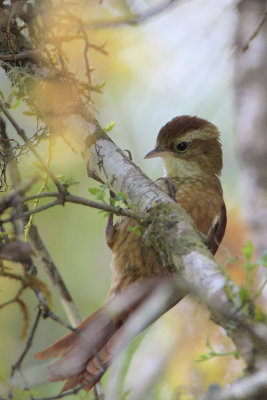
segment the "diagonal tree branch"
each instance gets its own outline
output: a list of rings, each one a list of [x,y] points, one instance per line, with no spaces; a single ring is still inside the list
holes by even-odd
[[[124,192],[128,205],[134,207],[138,212],[146,215],[149,223],[144,236],[146,245],[154,246],[164,265],[172,265],[176,269],[180,279],[185,282],[185,286],[209,308],[213,320],[225,329],[236,345],[240,353],[245,359],[249,368],[256,371],[267,365],[266,360],[266,347],[257,333],[258,324],[255,315],[255,306],[249,302],[245,304],[241,297],[238,286],[234,284],[215,261],[211,254],[201,240],[200,236],[193,226],[190,218],[179,205],[175,203],[141,172],[110,139],[91,115],[79,114],[65,119],[66,133],[71,142],[71,133],[75,137],[76,149],[86,160],[89,175],[109,183],[111,190],[115,192]],[[262,315],[261,319],[266,331],[266,317]]]

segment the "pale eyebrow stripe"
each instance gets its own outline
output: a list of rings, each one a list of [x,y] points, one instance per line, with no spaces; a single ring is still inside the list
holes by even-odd
[[[193,139],[199,138],[199,132],[201,131],[191,131],[186,133],[182,136],[179,138],[179,142],[184,141],[190,141],[188,142],[195,140]],[[210,138],[214,137],[215,139],[214,134],[213,134],[209,132],[203,132],[202,130],[201,134],[202,132],[201,138]]]

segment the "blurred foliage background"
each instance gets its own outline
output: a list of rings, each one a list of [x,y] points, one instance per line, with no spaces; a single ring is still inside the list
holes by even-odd
[[[93,107],[97,118],[103,126],[115,121],[115,127],[110,133],[111,137],[121,148],[130,150],[134,161],[150,178],[155,179],[162,175],[162,166],[160,160],[143,160],[144,155],[153,148],[157,134],[162,125],[175,116],[184,114],[195,115],[209,120],[219,127],[224,153],[224,167],[222,179],[229,219],[226,235],[218,256],[219,261],[237,282],[243,283],[244,275],[241,269],[228,262],[229,258],[240,257],[242,247],[248,239],[253,240],[242,214],[239,182],[240,174],[240,165],[235,133],[236,109],[234,88],[235,38],[239,15],[236,2],[229,0],[214,1],[210,0],[174,1],[169,7],[139,23],[110,25],[106,22],[118,18],[128,19],[133,15],[145,13],[162,2],[156,1],[92,1],[80,0],[75,5],[77,15],[88,23],[90,41],[98,45],[105,44],[106,55],[90,51],[90,61],[95,68],[93,79],[97,82],[105,81],[101,94],[95,94]],[[193,399],[214,384],[224,385],[236,379],[242,372],[242,362],[231,355],[199,363],[196,359],[211,349],[206,345],[207,337],[217,352],[228,352],[234,350],[232,344],[224,335],[222,329],[209,322],[208,312],[197,301],[186,298],[145,333],[135,340],[125,358],[125,366],[133,357],[124,382],[124,392],[130,391],[129,399]],[[103,303],[109,287],[110,277],[109,265],[111,254],[105,243],[104,234],[106,219],[103,214],[93,209],[67,203],[64,207],[58,206],[35,216],[35,222],[83,317],[88,315]],[[22,330],[22,316],[16,304],[2,310],[0,314],[0,379],[6,381],[10,373],[10,367],[18,357],[25,344],[20,338]],[[72,191],[85,197],[93,198],[87,189],[98,185],[87,177],[84,162],[62,141],[58,140],[53,150],[52,168],[55,173],[73,178],[77,183],[72,187]],[[40,379],[45,368],[32,356],[65,333],[65,329],[49,319],[40,323],[31,351],[24,364],[25,375],[36,381]],[[69,42],[65,50],[78,77],[84,73],[82,48],[78,42]],[[22,104],[11,113],[30,136],[36,131],[36,123],[33,118],[23,115],[26,106]],[[24,178],[30,176],[36,168],[33,157],[29,154],[20,158],[19,167]],[[15,282],[1,278],[0,303],[13,295],[17,288]],[[47,285],[52,294],[55,311],[65,320],[64,312],[43,270],[38,275]],[[54,395],[60,388],[61,384],[43,384],[33,389],[42,396]],[[151,378],[152,386],[145,395],[145,374],[157,361],[161,361],[157,374]],[[0,72],[1,89],[7,97],[13,92],[3,69]],[[32,293],[26,293],[24,297],[33,317],[36,310],[36,302]],[[91,21],[103,21],[107,26],[95,28],[90,27]],[[47,144],[43,142],[40,146],[43,156],[47,158]],[[253,32],[255,25],[247,26],[247,38]],[[111,370],[104,379],[104,384],[108,387],[109,376],[115,373]],[[262,304],[266,303],[266,290],[261,299]],[[11,137],[16,134],[8,124]]]

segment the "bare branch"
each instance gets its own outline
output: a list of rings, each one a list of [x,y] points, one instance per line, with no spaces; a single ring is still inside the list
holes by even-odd
[[[12,206],[12,202],[14,198],[18,195],[23,195],[40,179],[38,175],[36,175],[22,182],[9,194],[4,197],[0,200],[0,213],[1,213],[7,208],[11,206]]]
[[[130,209],[125,209],[120,207],[112,206],[109,204],[97,202],[78,196],[67,193],[65,198],[66,202],[69,202],[86,206],[99,209],[104,211],[113,213],[117,215],[125,216],[131,218],[137,219],[139,220],[145,217],[144,215],[138,214],[129,210]],[[21,201],[26,202],[37,198],[54,197],[58,197],[58,192],[44,192],[42,193],[26,197]]]
[[[38,325],[40,321],[40,318],[42,314],[41,310],[39,309],[37,313],[36,318],[30,333],[27,339],[25,347],[23,351],[16,362],[12,367],[11,371],[11,375],[10,377],[11,379],[14,375],[15,371],[20,369],[22,363],[27,353],[31,347],[36,330]]]
[[[29,211],[27,211],[20,215],[15,215],[8,218],[2,220],[2,224],[11,222],[16,219],[23,219],[40,212],[48,209],[57,205],[61,204],[60,200],[56,200],[52,202],[39,207],[33,209]]]
[[[14,119],[7,109],[4,106],[2,102],[0,102],[0,108],[9,121],[15,129],[18,135],[22,138],[36,158],[49,176],[55,184],[61,194],[65,193],[65,187],[60,184],[60,183],[52,171],[44,161],[30,141],[27,137],[23,129],[19,127],[19,126]]]
[[[81,335],[82,338],[88,342],[87,338],[78,330],[70,325],[66,323],[49,308],[43,296],[37,289],[34,290],[39,302],[39,309],[33,326],[28,338],[24,349],[22,353],[16,363],[12,366],[11,375],[11,380],[14,376],[16,370],[20,371],[20,367],[22,363],[32,344],[33,339],[36,332],[37,327],[39,323],[41,315],[47,318],[48,317],[52,319],[59,324],[78,335]],[[100,369],[99,375],[97,375],[74,389],[66,392],[55,395],[49,397],[39,398],[34,397],[35,400],[50,400],[63,398],[72,394],[76,394],[87,385],[92,382],[97,381],[99,377],[103,374],[103,371]],[[98,360],[101,367],[102,363],[102,360],[96,351],[92,347],[89,342],[88,345],[95,356]],[[12,379],[11,381],[11,390],[12,388]],[[12,393],[10,392],[11,397],[8,398],[12,398]],[[28,391],[28,388],[24,389]],[[0,399],[6,400],[0,397]]]
[[[81,322],[81,318],[77,308],[62,277],[57,268],[51,256],[43,242],[36,226],[32,224],[29,231],[29,240],[31,245],[35,251],[36,255],[37,261],[46,271],[59,294],[60,299],[67,315],[72,325],[77,325]],[[17,193],[20,195],[24,195],[32,181],[26,181],[21,183],[21,179],[19,171],[15,163],[11,161],[8,166],[12,183],[15,187],[15,189],[1,201],[5,202],[7,198],[11,199]],[[4,145],[6,150],[10,152],[12,161],[14,157],[6,131],[1,130],[1,134],[4,139]],[[29,179],[37,179],[37,176]],[[10,204],[8,201],[5,206]],[[25,225],[28,221],[24,221]],[[0,204],[0,211],[1,209],[1,202]],[[24,206],[26,211],[28,209]]]
[[[266,20],[267,16],[267,11],[265,11],[264,15],[258,26],[247,42],[245,46],[243,48],[243,52],[247,51],[251,42],[256,38],[263,26]]]
[[[71,390],[61,393],[52,396],[39,398],[35,397],[35,400],[54,400],[61,399],[68,396],[77,394],[79,392],[85,387],[94,382],[98,381],[99,379],[102,375],[102,370],[100,374],[100,372],[93,377],[82,384]],[[1,397],[0,400],[2,400]],[[2,399],[5,400],[7,399]]]
[[[5,61],[15,61],[23,59],[34,58],[38,57],[39,55],[42,51],[42,49],[36,49],[32,50],[27,50],[19,53],[1,54],[0,52],[0,60]]]
[[[77,196],[69,194],[65,194],[65,202],[73,203],[82,205],[94,208],[121,216],[125,216],[131,218],[139,220],[145,219],[145,215],[137,214],[129,210],[120,207],[112,206],[108,204],[93,201]],[[1,220],[2,224],[11,222],[15,219],[23,219],[35,214],[39,213],[53,207],[57,205],[62,205],[60,198],[60,194],[57,192],[52,192],[48,193],[42,193],[30,196],[22,200],[25,202],[38,198],[51,197],[58,197],[58,199],[54,201],[25,212],[20,215],[14,215],[8,218]],[[1,202],[0,204],[0,210],[1,208]]]
[[[41,294],[38,290],[34,290],[39,302],[40,307],[43,313],[44,317],[48,317],[52,319],[56,322],[82,338],[86,343],[90,350],[94,355],[99,363],[102,375],[105,370],[104,366],[103,361],[97,351],[95,350],[93,345],[89,341],[86,335],[84,335],[82,331],[65,322],[57,315],[50,309],[42,293]]]
[[[17,300],[24,291],[25,289],[25,287],[21,287],[18,291],[16,295],[11,299],[5,302],[0,304],[0,310],[7,306],[11,304],[13,304],[17,302]],[[2,274],[1,272],[1,276],[3,276]]]

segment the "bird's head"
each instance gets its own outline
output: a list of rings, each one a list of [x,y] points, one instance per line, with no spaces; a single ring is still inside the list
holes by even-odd
[[[222,167],[222,152],[221,145],[219,141],[219,131],[213,124],[201,118],[184,115],[175,118],[162,127],[158,135],[155,149],[148,153],[145,158],[161,157],[164,162],[167,177],[177,177],[181,178],[194,176],[211,175],[220,175]]]

